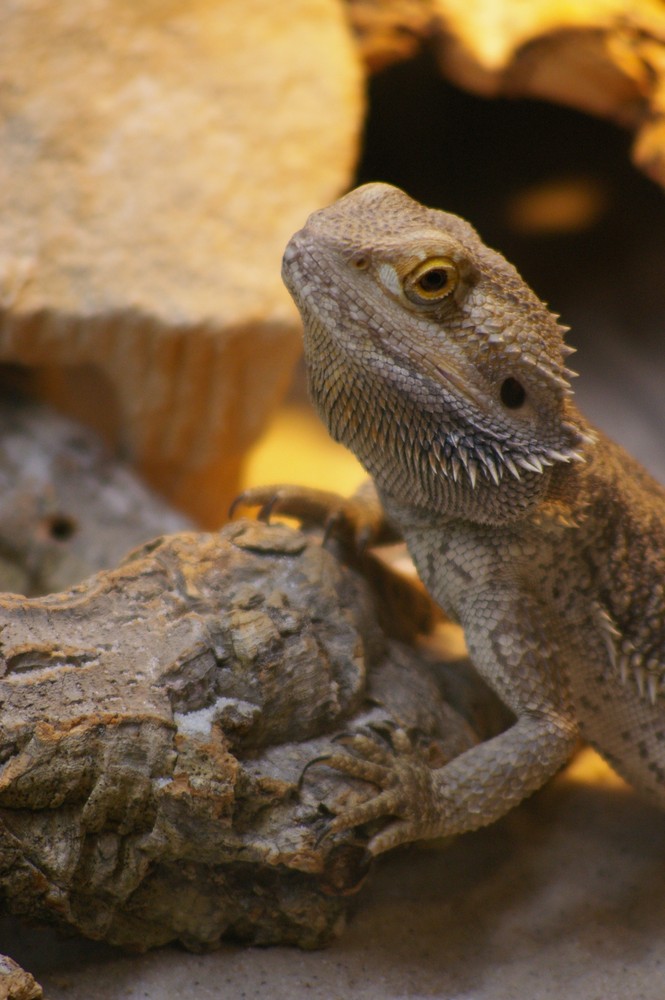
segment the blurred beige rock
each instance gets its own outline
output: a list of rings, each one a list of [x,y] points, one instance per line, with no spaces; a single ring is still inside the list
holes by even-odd
[[[285,5],[266,0],[192,0],[178,4],[164,0],[103,0],[84,7],[70,0],[17,0],[0,11],[0,361],[33,366],[39,392],[71,414],[103,429],[157,488],[205,524],[218,525],[236,488],[240,462],[286,387],[299,347],[299,326],[279,276],[282,246],[311,210],[332,199],[350,183],[362,110],[361,75],[341,6],[336,0],[303,0]]]

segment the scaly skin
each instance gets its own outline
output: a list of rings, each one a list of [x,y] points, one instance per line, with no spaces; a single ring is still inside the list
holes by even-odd
[[[369,844],[375,854],[408,840],[463,832],[492,822],[544,783],[569,758],[580,735],[594,745],[624,778],[665,805],[665,492],[633,459],[589,425],[572,403],[562,328],[503,257],[486,247],[463,219],[424,207],[393,187],[370,183],[313,215],[285,249],[283,275],[302,315],[311,395],[332,436],[353,450],[373,478],[385,515],[402,533],[424,584],[448,615],[462,624],[473,663],[517,718],[512,728],[436,770],[430,767],[401,731],[393,735],[391,747],[360,734],[327,763],[376,785],[379,792],[360,807],[333,819],[331,830],[341,830],[383,816],[392,818]],[[362,533],[381,525],[380,511],[364,497]],[[298,508],[297,490],[281,492],[281,509]]]

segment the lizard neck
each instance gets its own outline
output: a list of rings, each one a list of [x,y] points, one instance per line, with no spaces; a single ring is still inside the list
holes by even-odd
[[[393,516],[400,525],[437,523],[457,518],[481,524],[500,524],[518,521],[533,512],[549,492],[553,468],[545,466],[540,472],[520,469],[517,475],[508,471],[495,456],[490,469],[487,457],[494,444],[479,438],[477,430],[464,424],[458,415],[448,410],[433,386],[417,383],[412,371],[400,382],[400,374],[392,365],[378,366],[358,362],[348,351],[342,352],[324,325],[310,320],[306,325],[305,348],[310,396],[333,438],[354,452],[375,482]]]

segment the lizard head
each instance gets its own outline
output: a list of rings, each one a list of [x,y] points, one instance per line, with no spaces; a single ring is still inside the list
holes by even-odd
[[[312,397],[334,437],[352,449],[374,477],[380,490],[401,502],[496,523],[521,517],[546,497],[554,471],[579,459],[588,437],[582,419],[572,405],[563,328],[501,255],[485,246],[471,225],[454,215],[424,207],[399,190],[386,184],[367,184],[313,215],[287,245],[282,275],[301,312],[305,330],[305,351]]]

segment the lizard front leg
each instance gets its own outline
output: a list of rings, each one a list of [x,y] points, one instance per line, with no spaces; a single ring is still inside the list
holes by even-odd
[[[327,831],[332,834],[385,816],[393,819],[369,841],[368,850],[375,855],[407,841],[461,833],[493,822],[543,784],[568,760],[577,745],[578,731],[569,702],[565,672],[561,664],[560,626],[542,613],[536,601],[525,594],[520,602],[502,601],[494,593],[482,595],[465,608],[467,644],[475,666],[517,716],[512,728],[468,751],[441,767],[433,768],[403,730],[396,730],[387,740],[362,733],[345,738],[346,752],[336,753],[324,760],[330,767],[374,785],[380,790],[364,803],[332,819]]]
[[[371,545],[393,542],[401,537],[392,523],[387,519],[372,480],[368,478],[351,497],[344,497],[334,492],[310,487],[294,485],[270,485],[249,488],[238,496],[231,507],[230,516],[240,507],[258,507],[260,519],[269,520],[273,514],[297,518],[304,526],[322,526],[326,531],[351,542],[358,551]]]

